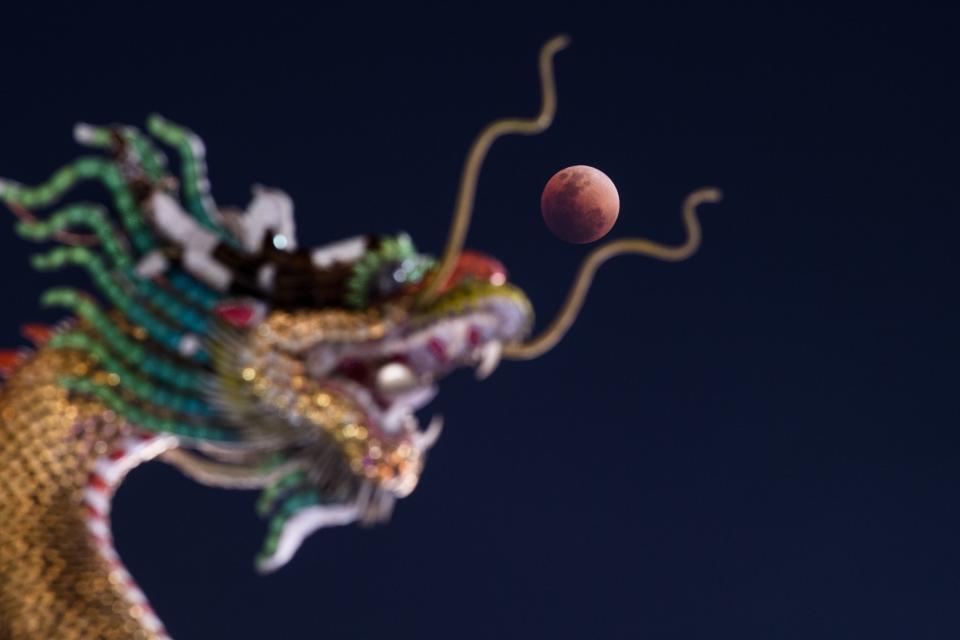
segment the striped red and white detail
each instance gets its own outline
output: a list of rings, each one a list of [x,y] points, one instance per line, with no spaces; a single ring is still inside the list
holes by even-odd
[[[127,473],[136,466],[178,446],[177,437],[170,435],[137,434],[124,436],[115,443],[113,448],[97,460],[88,478],[83,497],[84,519],[96,549],[109,567],[111,582],[116,585],[131,606],[131,611],[141,625],[151,633],[154,640],[171,640],[163,625],[151,607],[145,596],[123,564],[114,547],[110,521],[110,513],[113,494]]]

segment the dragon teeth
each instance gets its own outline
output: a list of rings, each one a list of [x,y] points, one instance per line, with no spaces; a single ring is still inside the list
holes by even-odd
[[[495,340],[488,343],[481,348],[479,363],[476,369],[476,379],[483,380],[490,376],[495,371],[501,360],[503,351],[503,347],[500,341]]]
[[[425,451],[433,446],[441,434],[443,427],[443,417],[439,414],[432,417],[427,427],[424,431],[415,433],[412,437],[413,442],[416,448],[421,451]]]

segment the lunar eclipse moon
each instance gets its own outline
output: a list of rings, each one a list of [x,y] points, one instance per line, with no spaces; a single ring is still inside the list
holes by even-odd
[[[598,169],[584,165],[577,165],[563,169],[552,176],[544,188],[541,198],[541,212],[546,226],[559,238],[569,243],[582,244],[593,242],[605,236],[613,227],[618,217],[620,204],[617,190],[611,179]]]

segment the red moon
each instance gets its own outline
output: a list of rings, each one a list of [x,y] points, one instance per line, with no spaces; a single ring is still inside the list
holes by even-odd
[[[541,198],[541,211],[545,224],[559,238],[570,243],[583,244],[598,240],[610,231],[618,218],[620,204],[617,189],[609,177],[597,169],[583,164],[566,168],[558,172],[546,183]]]

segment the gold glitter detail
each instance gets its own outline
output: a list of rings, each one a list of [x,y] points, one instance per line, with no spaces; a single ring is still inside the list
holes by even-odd
[[[258,329],[257,334],[271,346],[275,345],[289,351],[297,352],[323,341],[355,342],[379,339],[385,335],[394,320],[385,318],[377,310],[361,311],[351,311],[340,309],[323,309],[325,310],[273,311]]]

